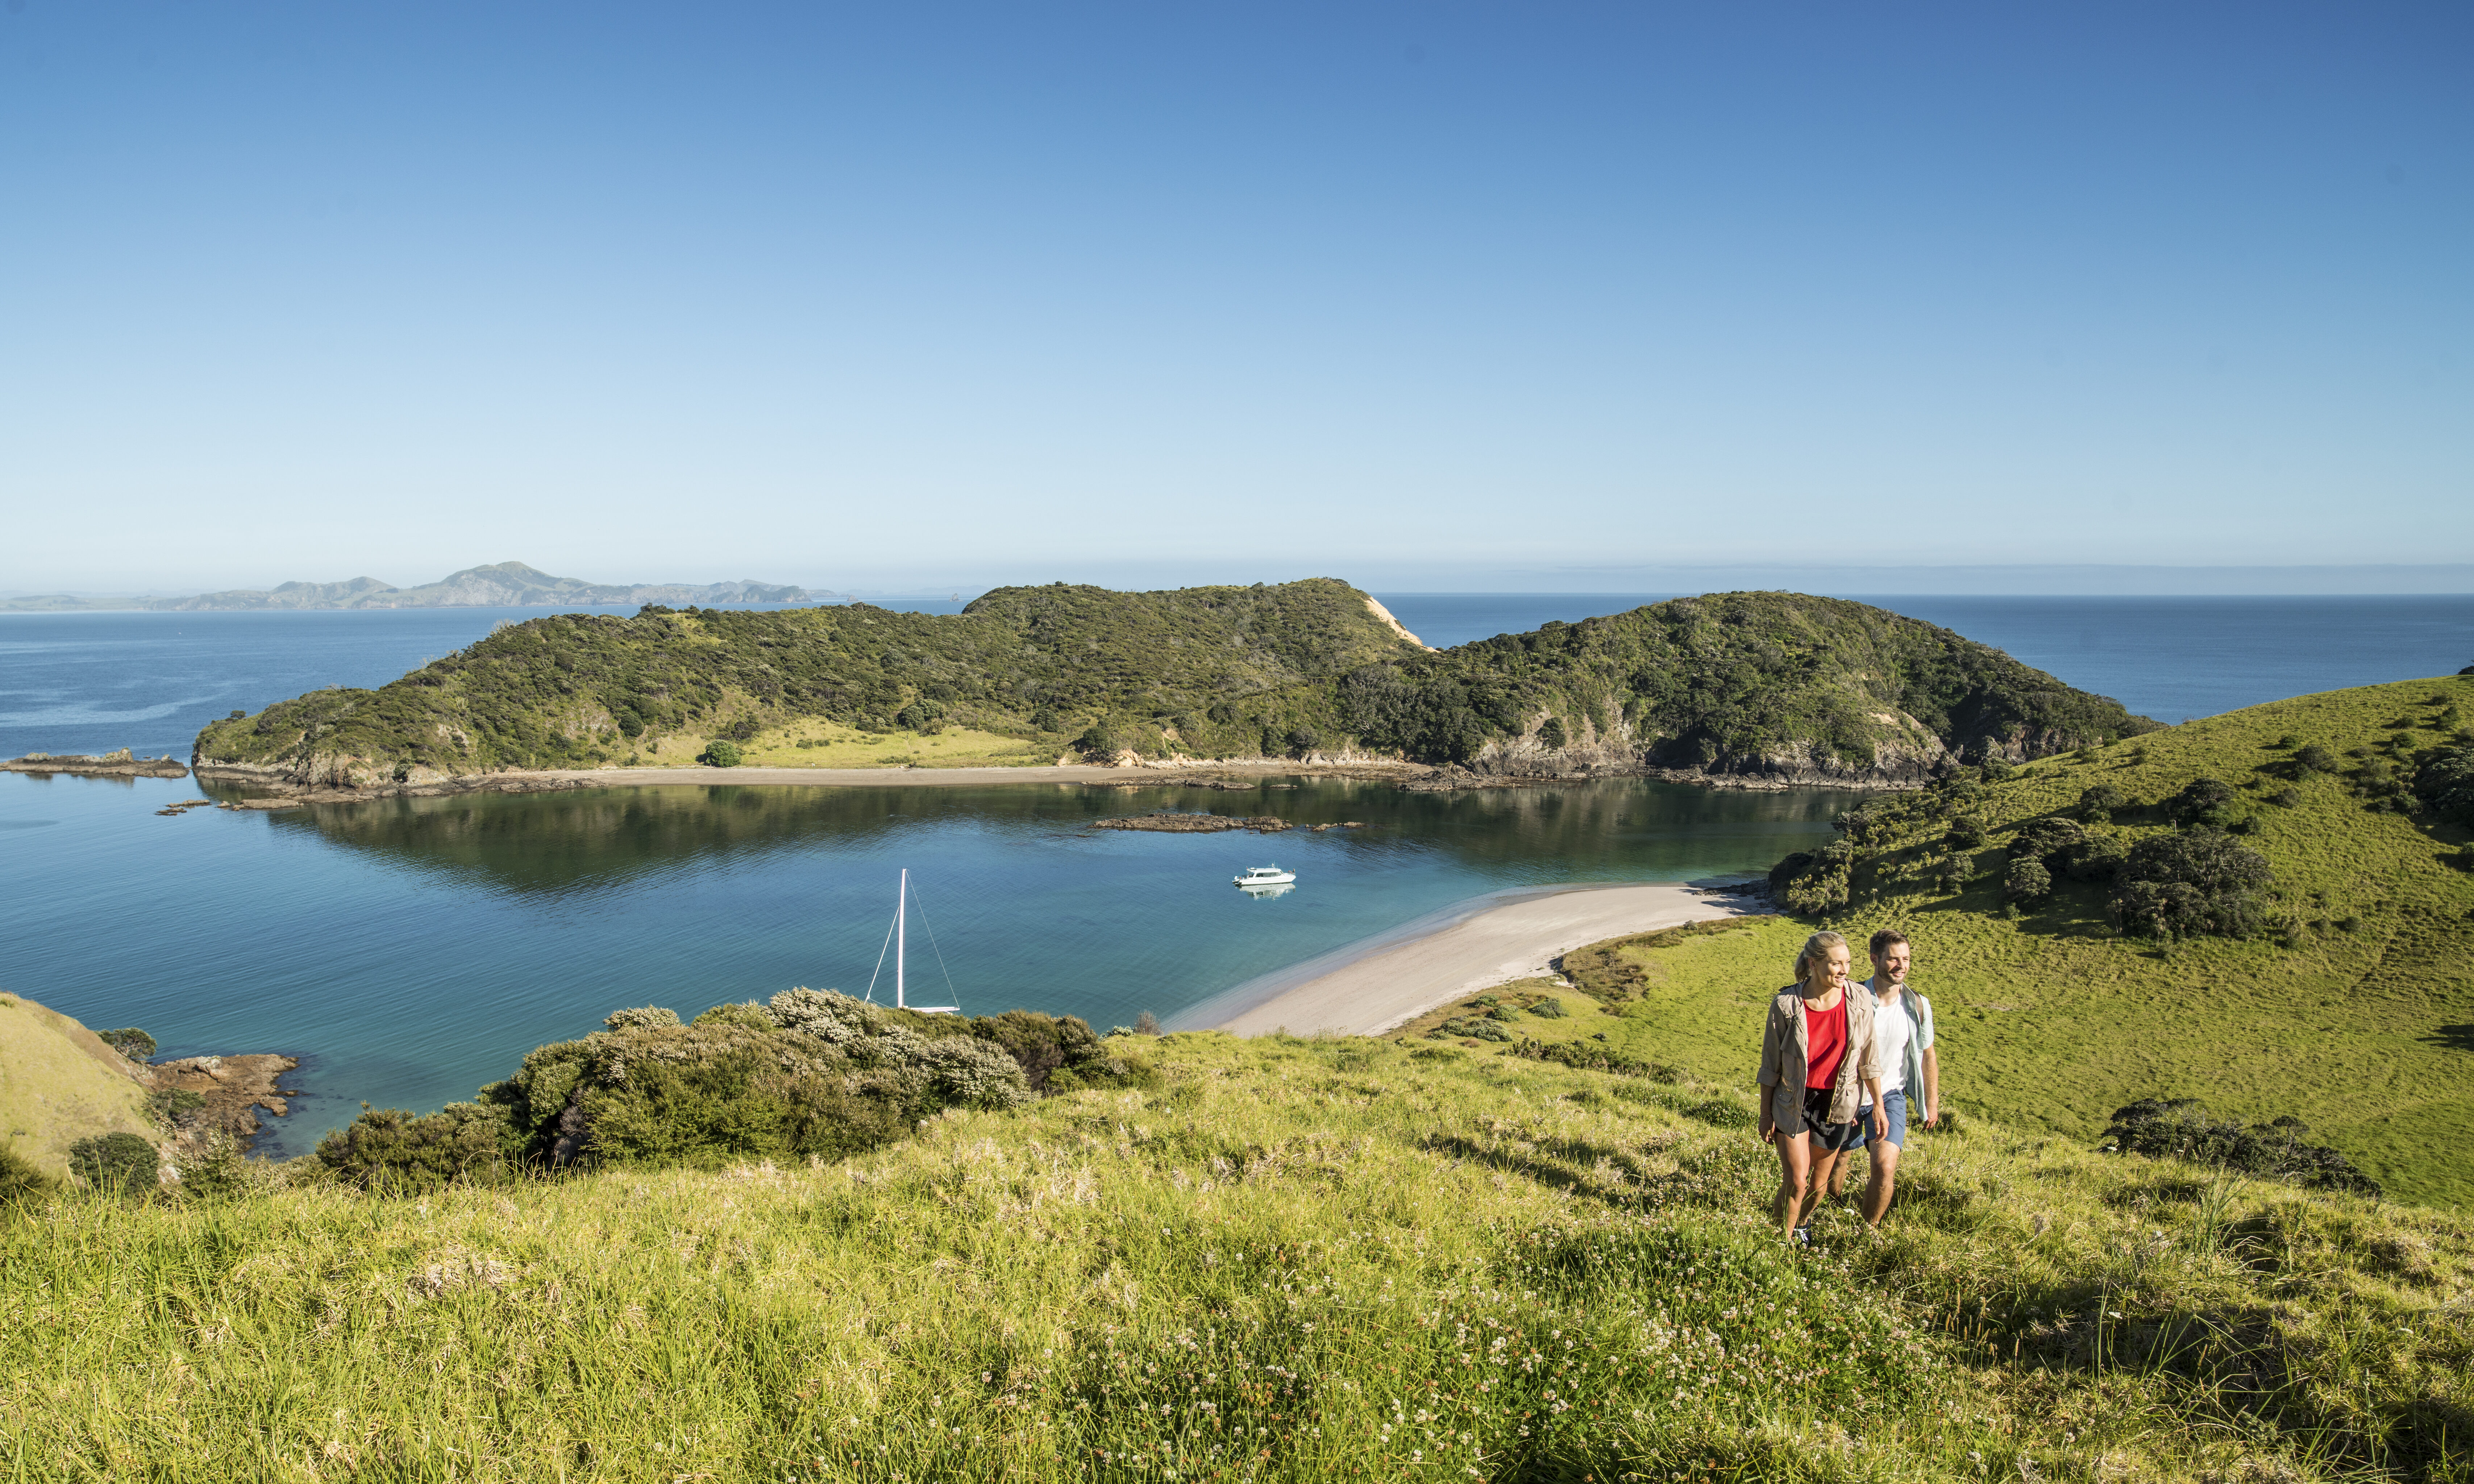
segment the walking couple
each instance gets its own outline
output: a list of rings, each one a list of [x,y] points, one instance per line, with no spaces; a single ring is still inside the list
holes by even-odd
[[[1843,1156],[1861,1143],[1872,1156],[1860,1209],[1868,1227],[1878,1229],[1890,1205],[1897,1163],[1905,1139],[1910,1101],[1919,1103],[1920,1125],[1932,1126],[1940,1112],[1937,1065],[1930,1003],[1905,987],[1913,953],[1904,934],[1882,929],[1869,940],[1874,977],[1851,986],[1851,951],[1845,937],[1830,930],[1811,934],[1795,961],[1796,984],[1779,992],[1767,1016],[1759,1063],[1760,1137],[1778,1150],[1783,1180],[1772,1211],[1789,1241],[1808,1241],[1810,1219],[1824,1193],[1837,1199],[1844,1180]]]

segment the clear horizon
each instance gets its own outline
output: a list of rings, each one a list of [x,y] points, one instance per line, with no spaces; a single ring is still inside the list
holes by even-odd
[[[2451,4],[1907,9],[1314,6],[589,9],[12,4],[0,16],[0,172],[14,208],[0,305],[0,485],[11,496],[0,589],[189,592],[372,575],[408,586],[513,550],[542,570],[607,582],[759,580],[877,592],[1059,579],[1148,587],[1327,572],[1394,590],[1609,590],[1664,572],[2117,570],[2245,571],[2474,564],[2474,277],[2462,270],[2474,217],[2474,12]]]

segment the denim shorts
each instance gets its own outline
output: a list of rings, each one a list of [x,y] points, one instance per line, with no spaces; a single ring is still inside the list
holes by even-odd
[[[1891,1089],[1882,1095],[1882,1105],[1887,1125],[1886,1143],[1903,1150],[1906,1135],[1907,1121],[1906,1100],[1902,1089]],[[1864,1131],[1867,1142],[1870,1138],[1871,1104],[1857,1110],[1856,1124]]]

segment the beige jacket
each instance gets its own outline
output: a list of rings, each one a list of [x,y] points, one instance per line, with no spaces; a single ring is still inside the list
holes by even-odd
[[[1804,997],[1792,985],[1776,994],[1764,1029],[1758,1083],[1760,1087],[1805,1089],[1808,1076],[1809,1044]],[[1850,1123],[1865,1099],[1861,1084],[1865,1080],[1879,1081],[1886,1072],[1875,1028],[1870,996],[1854,993],[1862,987],[1850,984],[1849,1044],[1835,1079],[1829,1113],[1830,1123]]]

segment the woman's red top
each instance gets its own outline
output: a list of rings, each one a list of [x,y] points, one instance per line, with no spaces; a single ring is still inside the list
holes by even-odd
[[[1814,1010],[1807,1001],[1805,1016],[1807,1034],[1807,1089],[1833,1089],[1840,1065],[1848,1047],[1848,993],[1842,993],[1835,1007],[1827,1011]]]

